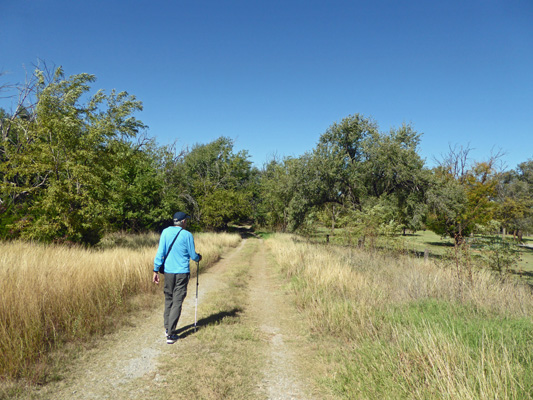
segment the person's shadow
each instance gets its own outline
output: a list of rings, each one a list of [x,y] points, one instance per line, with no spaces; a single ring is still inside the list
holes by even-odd
[[[202,329],[207,326],[221,321],[227,318],[236,318],[243,310],[240,308],[235,308],[229,311],[223,311],[201,319],[196,323],[197,330]],[[195,333],[195,328],[194,324],[190,324],[180,328],[175,332],[179,335],[180,339],[186,338],[188,336]]]

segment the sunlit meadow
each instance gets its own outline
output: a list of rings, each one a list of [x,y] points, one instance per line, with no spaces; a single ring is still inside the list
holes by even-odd
[[[48,353],[63,343],[81,340],[112,328],[118,315],[126,312],[132,308],[131,299],[138,295],[154,293],[157,289],[151,282],[154,257],[157,249],[158,235],[116,236],[105,240],[100,249],[90,249],[20,242],[0,243],[0,370],[0,376],[11,378],[23,377],[32,380],[40,380],[42,372],[34,366],[45,364]],[[196,239],[196,248],[204,257],[200,265],[203,270],[218,260],[222,252],[237,245],[241,240],[238,235],[222,234],[197,234]],[[196,265],[191,270],[195,275]]]
[[[327,344],[323,360],[330,364],[331,375],[319,378],[322,384],[343,398],[394,399],[477,399],[491,398],[530,399],[533,393],[533,298],[531,288],[503,280],[486,270],[473,271],[472,283],[454,269],[410,257],[391,257],[381,254],[340,247],[310,244],[291,236],[279,235],[267,240],[284,275],[289,278],[300,308],[305,313],[309,326],[317,339]]]

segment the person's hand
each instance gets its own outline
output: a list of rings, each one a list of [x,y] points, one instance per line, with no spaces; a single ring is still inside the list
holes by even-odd
[[[198,254],[199,258],[198,262],[202,260],[202,256],[199,252]]]
[[[158,272],[155,272],[154,270],[153,280],[152,278],[153,283],[158,284],[159,284],[159,276]]]

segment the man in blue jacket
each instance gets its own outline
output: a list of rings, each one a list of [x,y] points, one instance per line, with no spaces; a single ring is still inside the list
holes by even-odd
[[[159,270],[164,261],[164,293],[165,297],[164,322],[167,344],[173,344],[179,339],[178,335],[174,332],[181,314],[182,304],[187,294],[187,287],[190,276],[190,270],[189,265],[190,259],[199,262],[202,258],[201,254],[196,253],[194,241],[192,234],[184,229],[187,227],[189,216],[182,212],[176,212],[173,218],[174,225],[163,230],[160,238],[158,250],[154,260],[154,267],[153,282],[159,284]]]

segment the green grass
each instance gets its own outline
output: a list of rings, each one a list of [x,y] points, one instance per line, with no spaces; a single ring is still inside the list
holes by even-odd
[[[255,231],[256,235],[257,235],[263,239],[267,239],[271,237],[275,234],[273,232],[261,231]]]
[[[524,271],[532,271],[533,273],[533,248],[526,248],[522,247],[521,250],[521,261],[519,262],[519,266],[520,268],[521,266]],[[529,245],[533,245],[533,237],[528,237],[530,238],[524,238],[524,242]]]
[[[511,318],[486,311],[468,304],[454,303],[431,299],[427,299],[395,307],[384,315],[384,320],[394,325],[420,330],[427,326],[431,326],[451,336],[455,336],[472,351],[476,351],[482,346],[481,339],[483,338],[500,343],[505,347],[513,350],[533,348],[533,321],[528,318]],[[533,365],[533,354],[527,354],[528,365]],[[531,382],[533,386],[533,375]]]
[[[533,365],[533,356],[529,350],[533,345],[533,322],[528,318],[509,318],[480,312],[471,306],[430,299],[394,307],[384,315],[377,337],[370,337],[361,341],[356,350],[349,359],[338,357],[343,360],[343,369],[330,384],[333,390],[344,397],[350,397],[354,392],[363,393],[370,398],[440,398],[444,393],[451,398],[484,398],[494,392],[507,393],[509,398],[530,398],[526,393],[533,393],[533,371],[523,366]],[[506,381],[500,378],[503,373],[512,378]],[[378,366],[374,360],[381,360]],[[418,394],[412,391],[418,387]],[[453,373],[449,370],[453,366]]]
[[[438,235],[430,231],[419,231],[415,233],[406,235],[404,239],[407,243],[406,249],[415,250],[422,253],[426,248],[432,256],[442,256],[453,247],[453,240],[450,238],[442,238]],[[522,247],[520,249],[520,259],[516,268],[513,268],[513,272],[519,273],[521,271],[528,273],[533,273],[533,249]],[[524,242],[528,244],[533,244],[533,238],[524,238]],[[527,273],[526,277],[530,275]],[[507,236],[510,238],[513,236]]]
[[[453,240],[450,238],[443,238],[431,231],[427,230],[425,231],[418,231],[413,234],[409,233],[401,237],[406,241],[408,250],[414,249],[418,252],[423,252],[426,248],[433,255],[444,255],[446,251],[454,246]]]

